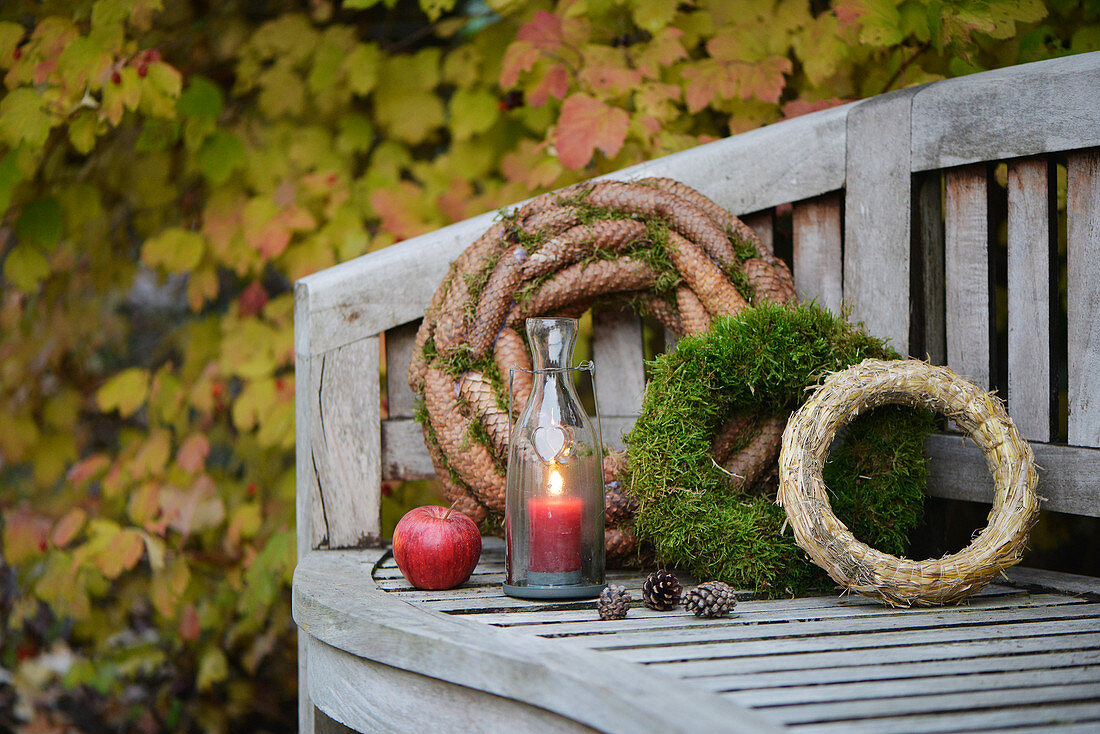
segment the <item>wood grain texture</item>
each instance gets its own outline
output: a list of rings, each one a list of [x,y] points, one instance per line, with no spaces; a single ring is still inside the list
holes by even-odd
[[[330,548],[362,547],[379,541],[381,534],[379,510],[381,473],[381,452],[379,432],[373,428],[380,422],[379,337],[371,337],[331,351],[313,360],[314,370],[319,367],[315,393],[309,397],[320,405],[310,430],[312,452]]]
[[[991,388],[991,360],[993,335],[992,292],[989,257],[988,196],[988,168],[983,164],[945,171],[945,288],[947,364],[958,374],[987,390]]]
[[[352,655],[413,673],[533,705],[602,731],[615,732],[649,731],[692,732],[703,726],[715,731],[777,731],[754,713],[682,683],[631,667],[604,655],[558,646],[551,642],[414,607],[379,590],[370,577],[369,565],[357,551],[331,551],[307,556],[294,573],[293,612],[296,623],[316,639]]]
[[[841,309],[843,264],[842,256],[841,204],[839,194],[834,192],[820,197],[796,203],[793,208],[793,258],[795,283],[800,301],[808,302],[816,298],[818,304],[839,315]]]
[[[912,166],[915,172],[978,162],[1028,156],[1100,145],[1100,95],[1095,94],[1100,85],[1100,51],[1007,68],[934,83],[921,88],[913,99],[912,118],[913,129]]]
[[[1052,283],[1054,259],[1057,249],[1054,222],[1052,227],[1051,212],[1056,212],[1055,181],[1051,164],[1044,157],[1010,162],[1008,166],[1008,220],[1007,224],[1008,306],[1008,409],[1022,436],[1028,440],[1047,441],[1051,438],[1054,400],[1051,364],[1051,333],[1056,283]]]
[[[311,694],[319,707],[354,731],[391,732],[395,734],[418,734],[429,731],[445,734],[463,734],[473,729],[489,732],[524,731],[566,734],[595,733],[594,729],[515,700],[489,694],[460,685],[423,676],[354,656],[312,638],[310,645],[311,658],[314,662]]]
[[[860,103],[848,114],[847,137],[854,143],[847,148],[843,286],[843,298],[851,303],[853,320],[864,322],[870,334],[890,340],[890,344],[903,355],[908,355],[910,266],[910,106],[915,89],[892,92]]]
[[[384,340],[386,359],[386,388],[388,417],[412,417],[415,407],[415,398],[409,385],[407,375],[416,335],[420,321],[411,322],[385,331]]]
[[[1100,449],[1084,448],[1032,442],[1036,465],[1040,468],[1037,492],[1044,498],[1042,509],[1100,518],[1100,486],[1096,483],[1100,474]],[[928,491],[933,496],[977,502],[992,503],[993,482],[982,453],[971,443],[965,443],[960,435],[933,434],[926,442],[926,454],[930,459],[929,464]]]
[[[643,335],[641,318],[631,311],[604,307],[593,310],[592,354],[596,372],[599,411],[601,415],[618,416],[636,415],[640,412],[642,397],[645,387]]]
[[[795,731],[822,734],[878,734],[884,731],[898,731],[913,734],[929,734],[933,732],[986,731],[1018,731],[1018,726],[1035,725],[1042,731],[1063,731],[1062,727],[1068,727],[1079,722],[1096,722],[1096,701],[1087,701],[1053,705],[1025,705],[991,711],[987,710],[957,711],[948,716],[936,713],[931,714],[864,719],[859,721],[825,722],[801,726]],[[1095,732],[1095,724],[1085,724],[1085,730]]]
[[[1068,357],[1069,443],[1093,447],[1100,446],[1100,151],[1094,150],[1069,156],[1067,162],[1067,185]]]

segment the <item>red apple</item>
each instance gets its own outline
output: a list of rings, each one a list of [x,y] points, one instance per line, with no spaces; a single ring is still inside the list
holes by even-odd
[[[480,533],[476,523],[458,510],[437,506],[421,506],[406,513],[396,526],[393,536],[393,555],[403,575],[415,588],[431,590],[450,589],[468,580],[479,560],[482,546]]]

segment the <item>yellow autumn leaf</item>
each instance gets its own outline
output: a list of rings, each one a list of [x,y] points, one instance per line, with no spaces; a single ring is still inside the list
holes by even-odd
[[[123,418],[133,415],[145,402],[148,394],[150,376],[148,370],[135,367],[126,369],[112,376],[97,392],[97,404],[102,412],[110,412],[116,409]]]
[[[224,654],[216,647],[208,647],[200,660],[196,683],[198,690],[204,692],[209,690],[217,684],[225,681],[228,677],[228,664]]]
[[[185,273],[197,267],[201,260],[205,249],[205,240],[201,234],[178,227],[171,227],[146,240],[142,248],[142,261],[151,267],[159,267],[170,272]]]
[[[453,138],[463,140],[489,130],[499,117],[499,106],[494,95],[485,89],[460,89],[454,93],[449,102],[450,120],[450,127]]]

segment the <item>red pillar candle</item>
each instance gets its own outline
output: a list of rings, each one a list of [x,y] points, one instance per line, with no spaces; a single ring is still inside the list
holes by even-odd
[[[550,485],[551,495],[529,497],[527,505],[529,529],[529,571],[543,573],[559,573],[579,570],[581,565],[581,530],[583,507],[583,498],[553,494],[561,491],[561,476],[552,469]]]

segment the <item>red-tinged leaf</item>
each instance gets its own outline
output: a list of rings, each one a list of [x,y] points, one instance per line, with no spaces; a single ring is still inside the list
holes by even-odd
[[[784,118],[788,119],[802,115],[838,106],[853,101],[853,99],[830,98],[821,100],[811,101],[799,99],[789,101],[781,107]]]
[[[190,473],[197,473],[204,468],[206,459],[209,454],[210,448],[209,441],[205,435],[197,433],[188,437],[182,444],[177,453],[176,461],[179,466]]]
[[[622,147],[629,125],[629,117],[624,110],[609,106],[585,94],[574,94],[565,100],[555,133],[554,142],[561,163],[568,168],[576,169],[587,165],[597,148],[610,157],[615,156]]]
[[[642,73],[638,70],[627,67],[627,59],[622,50],[589,43],[583,50],[583,65],[579,78],[593,90],[602,93],[603,98],[612,97],[630,92],[642,79]]]
[[[521,26],[517,34],[517,40],[531,43],[537,50],[554,51],[560,46],[564,38],[561,18],[545,10],[538,10],[531,21]]]
[[[242,317],[250,317],[259,314],[268,301],[268,293],[258,281],[253,281],[244,290],[238,300],[239,308],[239,312]]]
[[[101,572],[109,579],[117,578],[124,571],[133,569],[143,556],[145,545],[143,537],[138,531],[131,529],[125,529],[118,533],[104,550],[96,555],[94,562]]]
[[[59,548],[63,548],[71,542],[82,528],[87,517],[87,513],[81,507],[74,507],[59,520],[55,526],[51,537],[51,541],[53,545]]]
[[[423,202],[421,201],[422,189],[412,182],[402,181],[395,187],[378,189],[370,193],[370,203],[382,221],[382,229],[392,234],[399,240],[410,238],[430,231],[432,227],[425,217]]]
[[[779,102],[786,83],[786,75],[792,72],[793,67],[789,58],[776,56],[759,62],[730,64],[741,72],[738,78],[740,83],[738,92],[741,99],[755,98],[770,103],[775,104]]]
[[[198,613],[194,604],[188,603],[181,614],[178,628],[180,637],[184,640],[189,642],[198,639],[201,632],[201,627]]]
[[[145,482],[130,494],[127,509],[128,516],[135,523],[150,531],[159,534],[165,529],[151,524],[160,512],[159,497],[159,485],[155,482]]]
[[[471,214],[468,209],[469,203],[474,194],[472,184],[467,180],[455,177],[451,179],[450,185],[446,191],[438,197],[439,207],[451,223],[468,218]]]
[[[4,543],[3,547],[4,557],[8,564],[16,565],[27,559],[40,554],[46,550],[51,524],[47,518],[38,516],[25,509],[18,509],[10,512],[5,512],[3,539]]]
[[[105,454],[94,454],[73,464],[67,475],[67,480],[73,484],[80,485],[100,475],[107,470],[110,465],[110,460]]]
[[[524,41],[515,41],[508,46],[503,59],[499,80],[500,86],[504,89],[510,89],[517,84],[520,73],[530,71],[541,55],[532,43]]]
[[[851,26],[857,24],[862,16],[867,12],[866,8],[861,0],[838,0],[834,6],[833,13],[836,17],[842,26]]]
[[[186,537],[193,531],[200,531],[217,525],[225,518],[224,502],[217,495],[216,487],[208,475],[201,475],[188,490],[165,487],[160,492],[160,500],[161,510],[170,527],[176,530]]]
[[[565,98],[569,87],[569,75],[567,69],[561,64],[553,64],[547,70],[544,76],[537,83],[535,87],[527,96],[527,101],[534,107],[541,107],[550,96],[560,100]]]

